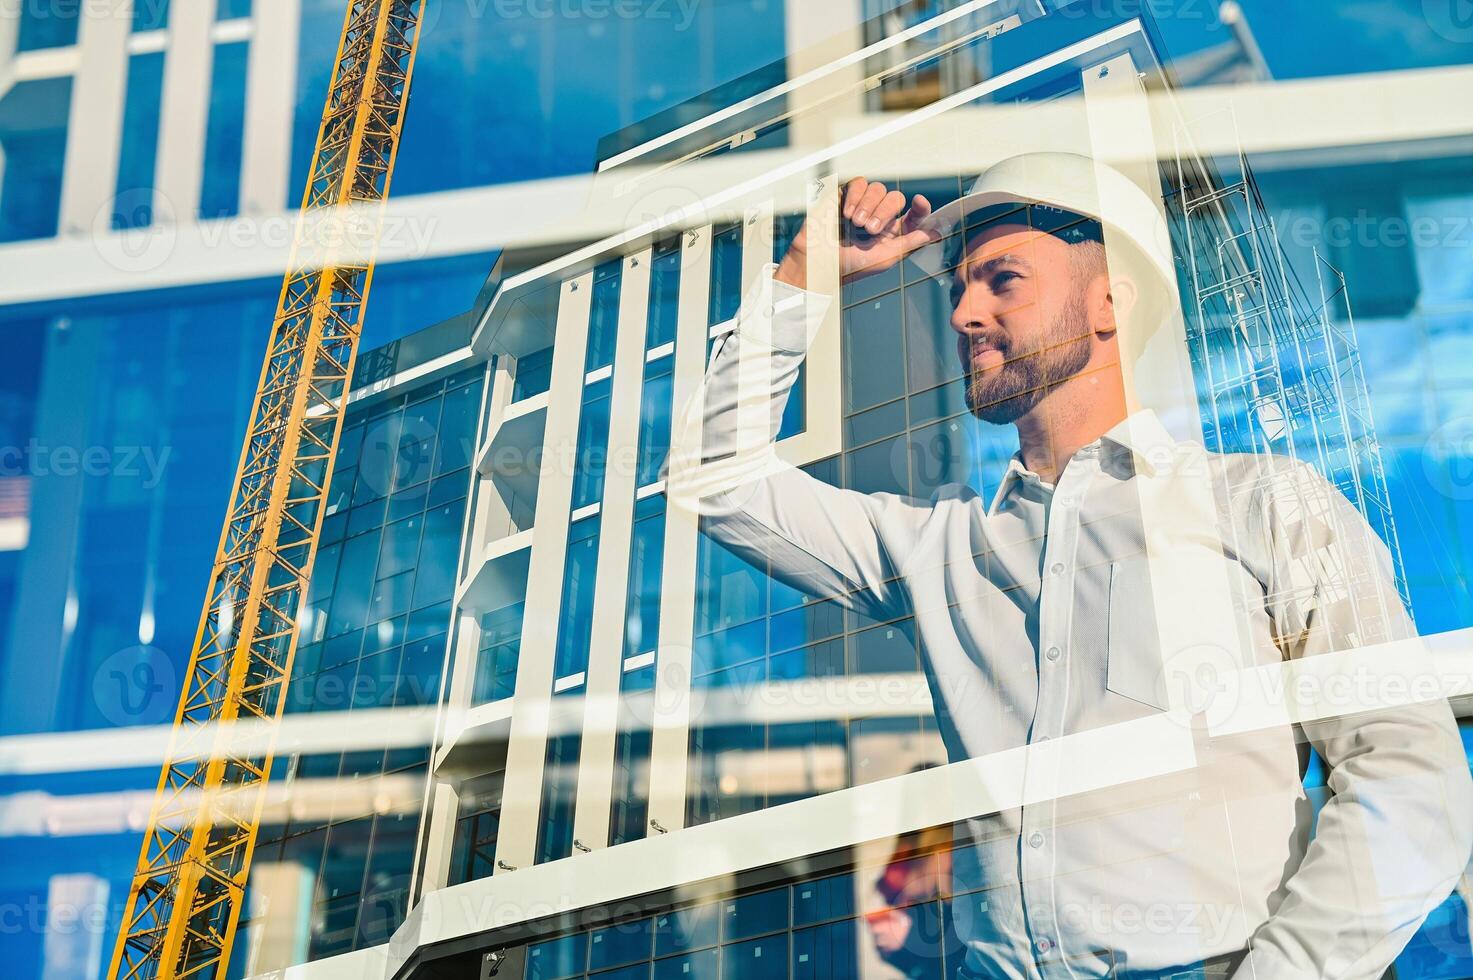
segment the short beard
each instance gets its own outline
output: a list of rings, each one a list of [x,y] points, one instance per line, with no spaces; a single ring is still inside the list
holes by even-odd
[[[1039,404],[1050,389],[1083,372],[1091,357],[1090,335],[1085,326],[1087,319],[1085,298],[1080,294],[1053,320],[1039,350],[1016,355],[1009,349],[1003,348],[1004,363],[985,376],[972,369],[970,344],[966,353],[967,378],[966,399],[968,407],[976,418],[992,424],[1012,424]]]

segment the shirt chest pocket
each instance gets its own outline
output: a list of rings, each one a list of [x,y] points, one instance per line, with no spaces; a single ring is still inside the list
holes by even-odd
[[[1106,686],[1109,691],[1155,709],[1166,710],[1167,700],[1160,648],[1161,643],[1153,599],[1149,563],[1144,555],[1110,563],[1109,569]]]

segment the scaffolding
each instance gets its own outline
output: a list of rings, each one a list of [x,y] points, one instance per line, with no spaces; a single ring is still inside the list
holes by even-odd
[[[1385,587],[1381,548],[1366,536],[1370,530],[1389,552],[1397,599],[1410,608],[1399,544],[1344,276],[1314,248],[1312,281],[1302,279],[1287,255],[1254,176],[1240,149],[1230,162],[1229,176],[1217,176],[1211,164],[1179,148],[1166,183],[1172,188],[1167,207],[1180,248],[1188,343],[1208,450],[1287,465],[1224,466],[1227,496],[1270,494],[1286,520],[1299,525],[1301,542],[1339,542],[1337,548],[1318,548],[1295,558],[1314,563],[1315,574],[1289,578],[1268,601],[1332,607],[1355,627],[1350,640],[1360,646],[1393,638],[1398,613]],[[1365,520],[1357,522],[1335,495],[1347,499]],[[1323,481],[1307,479],[1297,463],[1308,465]]]

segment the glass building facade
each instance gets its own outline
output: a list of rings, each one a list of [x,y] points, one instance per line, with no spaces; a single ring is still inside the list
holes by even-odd
[[[383,721],[393,709],[432,710],[441,697],[455,580],[466,515],[475,432],[483,403],[485,369],[466,364],[435,380],[400,384],[388,393],[361,398],[346,417],[289,691],[288,714],[331,713],[341,725],[351,725],[355,714],[375,712],[380,720],[366,724],[349,749],[327,753],[292,753],[276,757],[272,777],[290,800],[291,819],[263,825],[255,855],[256,883],[245,906],[232,974],[240,977],[387,942],[408,911],[408,894],[427,774],[429,740],[406,739]],[[425,355],[452,353],[456,332],[442,330]],[[400,374],[418,366],[400,362]]]

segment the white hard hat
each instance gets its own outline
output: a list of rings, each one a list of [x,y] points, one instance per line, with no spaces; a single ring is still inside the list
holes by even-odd
[[[984,172],[966,195],[942,207],[928,217],[922,226],[944,236],[952,232],[966,217],[994,206],[1008,204],[1044,205],[1093,219],[1124,236],[1160,278],[1173,305],[1176,297],[1176,280],[1168,231],[1157,206],[1141,188],[1114,168],[1079,154],[1049,151],[1021,154],[1000,161]],[[933,247],[921,250],[932,254],[925,260],[918,252],[914,260],[933,275],[941,271],[940,252]]]

